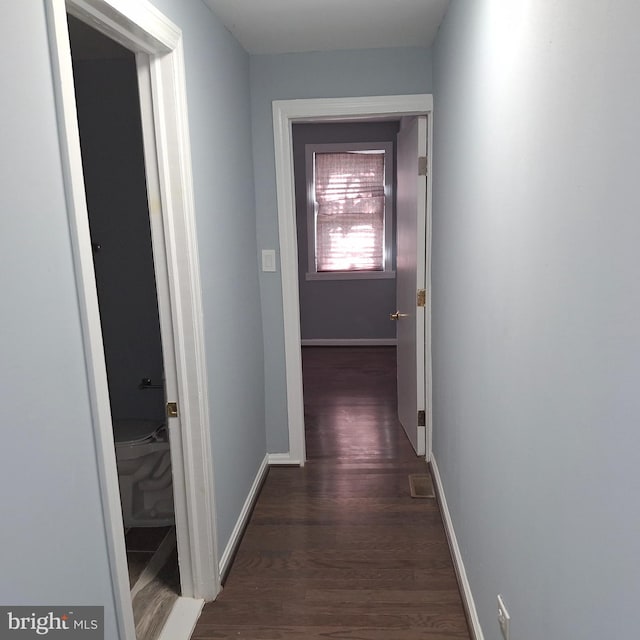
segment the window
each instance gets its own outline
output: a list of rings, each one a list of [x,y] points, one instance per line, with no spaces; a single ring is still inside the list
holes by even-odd
[[[392,142],[369,143],[306,145],[309,262],[307,279],[369,278],[393,277],[391,254],[392,228],[391,194],[393,170]]]

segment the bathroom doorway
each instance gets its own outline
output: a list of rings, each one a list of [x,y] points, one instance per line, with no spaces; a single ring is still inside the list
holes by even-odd
[[[93,431],[112,589],[119,637],[134,640],[135,633],[105,359],[86,201],[69,34],[68,15],[72,15],[135,53],[146,173],[164,359],[165,386],[174,409],[167,416],[170,443],[177,544],[182,595],[172,609],[165,630],[171,640],[187,640],[206,600],[213,600],[220,591],[214,478],[202,307],[186,92],[186,76],[182,33],[179,27],[146,0],[48,0],[46,7],[63,176],[83,338],[92,420],[88,427]]]
[[[131,596],[137,640],[155,640],[180,594],[180,581],[176,543],[171,457],[166,415],[167,402],[158,292],[154,263],[153,232],[149,213],[138,78],[135,54],[70,15],[68,20],[85,189],[114,437]]]

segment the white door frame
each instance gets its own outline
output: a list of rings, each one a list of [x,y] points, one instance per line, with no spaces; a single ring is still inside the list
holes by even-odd
[[[433,95],[428,94],[288,100],[273,101],[274,142],[283,308],[289,444],[289,454],[270,457],[271,463],[304,465],[306,459],[305,442],[298,276],[297,242],[292,133],[291,124],[296,122],[345,121],[369,120],[425,114],[428,118],[428,148],[429,184],[431,179]],[[425,363],[425,395],[428,405],[427,416],[426,459],[431,460],[431,403],[430,306],[427,306],[425,326],[427,351]],[[427,248],[431,247],[431,188],[427,190]],[[425,279],[430,303],[430,264],[426,265]]]
[[[146,162],[155,157],[156,162],[147,168],[148,189],[159,197],[149,199],[150,215],[161,216],[164,246],[154,246],[154,258],[164,257],[171,328],[176,375],[174,381],[167,380],[168,393],[176,393],[180,417],[170,421],[177,536],[183,597],[213,600],[220,590],[208,402],[200,280],[195,225],[190,144],[188,130],[182,32],[146,0],[55,0],[46,0],[65,186],[82,325],[107,542],[119,635],[122,639],[135,640],[107,380],[87,212],[67,20],[67,11],[137,54]]]

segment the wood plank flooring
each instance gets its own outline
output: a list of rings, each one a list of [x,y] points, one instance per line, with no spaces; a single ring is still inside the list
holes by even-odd
[[[408,474],[426,472],[425,461],[416,457],[395,416],[395,348],[310,348],[303,348],[305,414],[308,462],[304,468],[272,468],[261,492],[222,593],[215,602],[206,605],[192,637],[201,640],[308,640],[333,638],[356,640],[446,640],[470,638],[442,523],[435,500],[410,498]]]
[[[137,640],[154,640],[159,637],[160,632],[168,617],[180,591],[180,584],[175,532],[174,527],[154,527],[150,528],[133,528],[128,530],[125,535],[133,611]]]

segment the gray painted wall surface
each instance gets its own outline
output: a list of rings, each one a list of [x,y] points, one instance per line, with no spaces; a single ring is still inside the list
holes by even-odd
[[[429,93],[431,89],[431,55],[429,49],[409,48],[324,52],[255,56],[251,56],[251,108],[258,245],[258,249],[279,249],[273,135],[272,100],[291,99]],[[260,284],[265,342],[265,370],[267,445],[269,453],[288,452],[288,439],[281,281],[279,273],[260,273]]]
[[[0,501],[2,505],[0,595],[6,605],[105,605],[105,637],[117,638],[114,603],[108,563],[78,305],[63,184],[44,7],[42,1],[4,4],[0,32],[4,55],[0,56],[0,73],[4,98],[0,103],[0,164],[2,232],[0,236],[0,283],[2,292],[0,344],[0,402],[3,409],[3,443],[0,449]]]
[[[4,51],[0,64],[3,91],[0,164],[3,187],[0,194],[3,228],[0,238],[0,271],[4,298],[0,339],[0,395],[6,432],[0,457],[3,522],[0,545],[4,549],[0,589],[5,603],[105,604],[106,638],[118,638],[108,565],[74,274],[61,168],[44,3],[23,2],[6,5],[0,27]],[[183,30],[205,326],[220,551],[224,549],[265,452],[263,353],[256,252],[256,233],[252,179],[248,56],[200,0],[155,0],[155,5]]]
[[[219,534],[219,552],[224,550],[266,451],[264,420],[264,375],[261,313],[257,271],[255,208],[253,185],[250,116],[249,57],[206,6],[198,0],[154,0],[154,4],[183,30],[194,181],[196,218],[204,312],[206,350]]]
[[[73,61],[86,193],[92,241],[100,245],[100,249],[93,254],[107,369],[112,416],[116,419],[151,419],[164,422],[164,394],[162,390],[139,390],[140,379],[149,378],[158,385],[163,381],[162,349],[151,241],[135,58]]]
[[[393,142],[395,158],[395,140],[400,123],[388,122],[376,123],[298,124],[293,125],[294,171],[295,177],[298,248],[301,338],[395,338],[395,324],[389,318],[389,314],[395,310],[395,279],[347,280],[306,280],[308,265],[308,254],[305,144],[355,142]],[[393,212],[389,212],[389,220],[393,226]]]
[[[640,398],[640,349],[638,141],[640,137],[640,41],[637,36],[640,5],[634,2],[605,3],[595,0],[577,3],[496,3],[480,0],[452,1],[434,49],[435,109],[435,174],[433,236],[433,321],[434,449],[486,639],[500,638],[496,613],[496,594],[503,593],[512,617],[512,637],[522,640],[629,638],[637,634],[637,605],[640,594],[640,526],[638,465]]]

